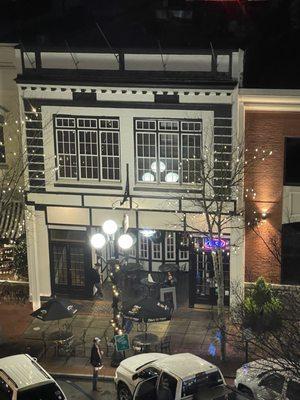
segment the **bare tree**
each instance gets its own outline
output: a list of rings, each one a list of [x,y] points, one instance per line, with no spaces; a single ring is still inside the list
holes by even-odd
[[[245,211],[244,207],[243,184],[245,174],[250,172],[254,163],[262,162],[273,153],[264,149],[255,149],[252,155],[245,147],[243,143],[231,143],[230,138],[224,136],[221,143],[209,143],[204,146],[204,152],[195,155],[195,161],[187,159],[182,161],[181,167],[183,176],[189,174],[188,178],[193,177],[193,189],[197,189],[197,194],[186,194],[185,199],[189,200],[193,208],[200,214],[205,222],[200,228],[198,220],[194,221],[185,214],[180,216],[187,228],[205,237],[209,240],[212,251],[212,257],[215,285],[217,289],[217,318],[221,336],[221,357],[224,361],[226,357],[226,315],[224,303],[225,295],[223,254],[225,250],[220,245],[225,234],[235,229],[241,232],[235,242],[231,242],[229,251],[238,247],[243,239],[243,235]],[[249,188],[246,196],[255,198],[256,194],[253,188]]]

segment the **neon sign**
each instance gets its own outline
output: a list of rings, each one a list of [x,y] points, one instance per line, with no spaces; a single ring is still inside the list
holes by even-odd
[[[228,247],[228,243],[226,240],[222,239],[204,239],[204,249],[207,250],[213,250],[217,248],[224,249]]]

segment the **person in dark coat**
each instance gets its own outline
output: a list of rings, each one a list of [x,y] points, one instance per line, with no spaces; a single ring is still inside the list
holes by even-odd
[[[97,268],[96,267],[91,267],[88,272],[88,276],[94,292],[94,287],[96,290],[95,294],[93,294],[94,297],[98,297],[103,298],[103,296],[101,284],[101,280],[100,275]]]
[[[93,372],[92,387],[93,391],[98,391],[97,386],[99,371],[103,366],[102,358],[103,352],[102,350],[101,352],[100,344],[101,340],[97,337],[96,336],[93,340],[93,345],[91,349],[91,355],[90,362],[93,367]]]

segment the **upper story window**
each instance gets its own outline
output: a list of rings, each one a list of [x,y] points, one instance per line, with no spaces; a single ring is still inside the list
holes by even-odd
[[[199,120],[152,120],[135,119],[135,129],[137,181],[145,183],[169,183],[173,184],[188,183],[195,183],[200,181],[200,168],[202,133],[202,122]]]
[[[79,117],[57,116],[55,121],[56,148],[58,164],[58,174],[59,178],[99,180],[111,180],[120,181],[120,160],[119,137],[119,120],[116,118],[91,118]]]
[[[299,158],[300,150],[300,137],[290,137],[286,138],[285,147],[285,163],[284,180],[284,184],[294,186],[292,185],[300,186],[300,162]]]

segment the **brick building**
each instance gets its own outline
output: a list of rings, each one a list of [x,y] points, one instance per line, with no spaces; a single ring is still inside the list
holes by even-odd
[[[251,155],[257,150],[272,151],[272,155],[263,162],[257,162],[249,174],[245,175],[245,190],[251,191],[253,189],[256,194],[255,199],[249,195],[246,199],[245,260],[245,281],[252,281],[263,275],[269,282],[278,283],[294,284],[300,282],[299,263],[300,252],[299,248],[300,218],[300,91],[272,90],[259,90],[245,89],[240,91],[239,102],[242,117],[240,123],[244,129],[246,147]],[[253,221],[257,218],[259,223],[258,227],[253,228]],[[280,266],[280,256],[282,261]]]

